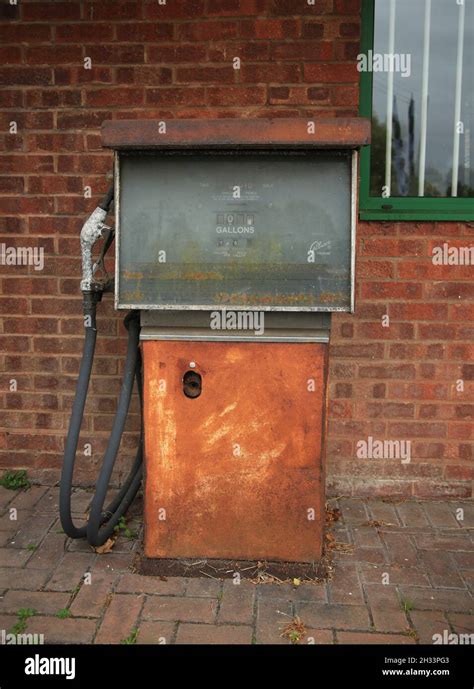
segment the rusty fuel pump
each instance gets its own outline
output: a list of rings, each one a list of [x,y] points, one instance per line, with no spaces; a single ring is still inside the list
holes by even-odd
[[[142,440],[129,476],[113,504],[104,511],[104,501],[135,378],[143,405],[142,438],[144,442],[145,556],[149,561],[191,559],[315,563],[322,556],[328,349],[332,313],[354,311],[355,234],[357,195],[357,148],[370,142],[370,125],[366,120],[337,118],[315,121],[298,119],[185,121],[108,121],[102,128],[103,145],[115,151],[115,307],[128,310],[129,343],[124,381],[114,428],[97,486],[88,526],[78,529],[72,524],[69,504],[74,458],[95,340],[95,304],[99,299],[88,244],[104,233],[105,209],[95,211],[83,233],[85,316],[92,314],[91,325],[86,323],[86,348],[67,445],[61,492],[61,514],[64,531],[73,538],[86,535],[92,545],[103,543],[132,500],[141,482]]]

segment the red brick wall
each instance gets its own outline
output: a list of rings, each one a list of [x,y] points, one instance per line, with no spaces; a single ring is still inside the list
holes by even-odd
[[[0,180],[1,242],[9,246],[43,246],[46,254],[45,268],[0,266],[2,287],[0,345],[2,367],[0,467],[26,467],[31,475],[50,480],[57,478],[82,346],[79,244],[80,225],[109,183],[112,155],[100,148],[99,126],[107,118],[339,116],[356,114],[358,100],[359,0],[317,0],[314,7],[305,0],[185,0],[91,1],[42,2],[19,0],[17,7],[2,3],[0,79],[6,84],[1,93]],[[328,446],[329,490],[339,493],[430,494],[470,495],[473,472],[472,394],[474,369],[473,287],[465,267],[434,268],[429,257],[431,244],[472,238],[472,228],[464,224],[360,223],[358,235],[357,313],[334,318],[330,382],[331,402]],[[92,457],[80,455],[78,480],[90,482],[103,452],[115,405],[124,344],[123,330],[108,295],[100,306],[98,351],[81,441],[92,444]],[[396,460],[363,460],[356,458],[356,442],[367,437],[412,440],[412,459],[408,465]],[[136,412],[123,442],[124,456],[118,475],[134,449]],[[18,134],[7,133],[12,120],[18,123]],[[232,58],[241,58],[241,70],[233,70]],[[382,327],[381,316],[390,315],[390,328]],[[90,71],[82,66],[86,56],[93,60]],[[84,187],[91,186],[93,198],[84,198]],[[464,380],[464,392],[455,390],[458,379]],[[12,379],[17,381],[17,392],[10,390]]]
[[[332,491],[341,494],[352,490],[354,494],[447,495],[471,496],[474,452],[473,396],[474,386],[474,286],[471,266],[433,266],[431,249],[448,241],[451,245],[472,246],[473,227],[460,223],[359,223],[358,232],[357,291],[356,314],[335,319],[332,335],[331,398],[329,440]],[[404,464],[397,460],[357,459],[357,441],[368,437],[411,440],[411,462]],[[382,317],[389,315],[389,327],[382,327]]]

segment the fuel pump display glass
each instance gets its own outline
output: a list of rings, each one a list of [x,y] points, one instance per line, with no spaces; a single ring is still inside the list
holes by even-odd
[[[351,152],[312,152],[308,151],[268,152],[168,152],[119,153],[117,221],[118,228],[117,303],[118,308],[166,309],[202,309],[219,307],[278,310],[351,311],[353,303],[353,156]]]

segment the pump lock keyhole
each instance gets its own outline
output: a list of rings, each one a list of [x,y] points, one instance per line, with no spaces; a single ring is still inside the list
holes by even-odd
[[[195,371],[189,370],[184,374],[183,379],[183,391],[185,395],[189,398],[195,398],[199,397],[202,391],[202,379],[200,374]]]

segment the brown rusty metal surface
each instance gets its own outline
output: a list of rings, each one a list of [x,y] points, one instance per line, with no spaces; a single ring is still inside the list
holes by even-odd
[[[253,148],[277,147],[286,148],[356,148],[370,143],[371,124],[367,118],[323,118],[319,119],[305,118],[250,119],[170,120],[166,122],[166,134],[161,133],[156,120],[127,120],[107,121],[102,124],[102,146],[115,149],[216,148],[248,147]],[[308,133],[308,122],[314,122],[314,133]]]
[[[145,555],[150,558],[206,558],[295,562],[314,562],[321,557],[324,513],[324,485],[322,439],[325,421],[327,344],[146,341],[143,345],[145,372],[144,410],[146,471],[145,492]],[[202,388],[199,397],[189,398],[183,392],[183,377],[191,368],[201,376]],[[308,390],[308,381],[313,379],[315,392]],[[315,520],[308,519],[308,510],[314,510]]]

